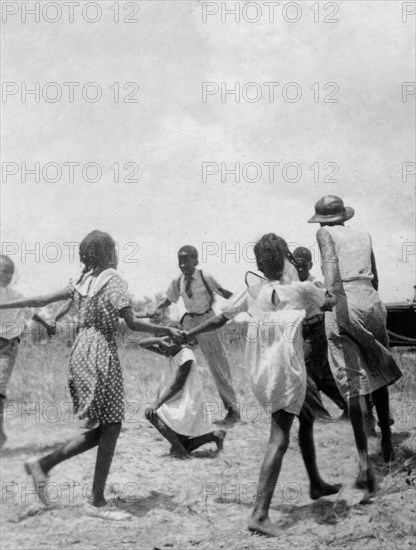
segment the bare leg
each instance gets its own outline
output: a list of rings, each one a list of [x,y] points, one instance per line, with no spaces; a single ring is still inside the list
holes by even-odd
[[[388,387],[386,386],[374,391],[372,395],[374,404],[377,412],[382,437],[381,442],[381,447],[384,460],[387,462],[394,460],[394,454],[392,446],[390,425],[391,425],[389,405],[389,398]]]
[[[359,397],[353,397],[349,399],[349,413],[354,435],[359,457],[359,474],[356,481],[356,487],[361,488],[367,488],[370,492],[374,492],[376,483],[373,469],[368,457],[367,437],[364,425],[364,420]]]
[[[121,429],[121,422],[101,425],[101,434],[98,446],[96,463],[94,475],[92,494],[92,505],[98,507],[105,506],[107,503],[104,497],[104,491],[106,482],[113,458],[116,445]]]
[[[268,536],[278,536],[279,532],[271,523],[269,519],[269,509],[272,498],[280,472],[283,458],[289,444],[290,430],[294,419],[294,415],[281,410],[272,414],[271,419],[271,431],[266,453],[261,468],[258,489],[254,509],[247,528],[251,531]]]
[[[310,495],[311,499],[315,500],[327,495],[335,494],[340,490],[341,486],[340,484],[328,484],[322,479],[319,473],[316,461],[316,455],[313,434],[313,422],[301,412],[299,419],[300,424],[299,429],[299,443],[303,459],[310,481]]]
[[[7,439],[7,437],[3,430],[4,420],[3,416],[4,414],[4,402],[5,398],[1,393],[0,395],[0,449],[3,447]]]
[[[152,424],[159,432],[166,439],[170,442],[172,446],[171,453],[175,455],[179,458],[186,458],[188,455],[188,453],[177,434],[162,421],[156,412],[152,417],[153,418],[148,418]]]
[[[186,440],[183,445],[189,453],[195,450],[201,446],[207,443],[211,442],[215,442],[217,446],[218,451],[222,450],[223,446],[223,442],[226,434],[226,430],[216,430],[216,431],[205,434],[201,436],[193,437]]]
[[[42,471],[46,474],[54,467],[58,464],[66,460],[91,449],[99,444],[102,428],[101,426],[84,433],[65,444],[55,451],[41,458],[39,461]]]
[[[369,437],[376,437],[376,433],[375,428],[376,422],[373,413],[373,403],[371,394],[365,396],[366,409],[365,420],[367,429],[367,433]]]
[[[60,463],[66,460],[91,449],[98,445],[97,457],[92,492],[92,505],[95,507],[101,507],[107,505],[104,495],[104,490],[109,471],[112,461],[118,437],[121,430],[121,423],[102,424],[103,425],[84,433],[65,444],[55,451],[43,457],[38,461],[31,460],[26,463],[26,470],[34,476],[35,485],[40,483],[39,491],[41,492],[44,481],[41,477],[48,474],[51,469]],[[40,494],[43,501],[47,504],[47,499]],[[39,483],[35,478],[37,475]]]

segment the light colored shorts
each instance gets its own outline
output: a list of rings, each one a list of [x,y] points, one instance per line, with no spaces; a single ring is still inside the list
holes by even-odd
[[[6,397],[6,392],[8,383],[10,379],[16,359],[18,351],[18,346],[20,339],[17,337],[10,340],[2,338],[0,338],[0,396]]]

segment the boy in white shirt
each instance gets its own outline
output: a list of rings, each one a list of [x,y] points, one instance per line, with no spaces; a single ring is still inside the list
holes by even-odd
[[[180,321],[185,330],[189,330],[216,315],[212,307],[216,294],[228,299],[232,296],[231,292],[221,287],[215,279],[210,275],[197,268],[198,262],[198,253],[195,247],[187,245],[180,248],[178,255],[179,268],[183,274],[172,282],[167,292],[167,299],[157,307],[157,311],[166,308],[172,303],[176,303],[182,296],[187,312]],[[232,384],[229,362],[223,345],[217,331],[212,331],[197,338],[198,343],[207,362],[221,398],[228,413],[221,424],[232,425],[240,420],[240,415],[236,406],[236,396]]]

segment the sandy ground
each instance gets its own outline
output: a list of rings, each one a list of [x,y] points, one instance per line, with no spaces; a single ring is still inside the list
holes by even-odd
[[[2,508],[1,545],[3,549],[73,548],[77,549],[116,548],[155,549],[220,548],[287,549],[392,548],[404,550],[413,546],[414,538],[416,484],[415,441],[415,405],[398,394],[391,398],[396,421],[394,427],[398,458],[390,467],[383,464],[378,455],[379,439],[369,438],[370,446],[380,483],[377,494],[368,503],[362,503],[364,492],[352,488],[358,467],[351,426],[346,422],[317,423],[315,433],[320,470],[326,480],[345,484],[339,495],[314,502],[308,497],[308,484],[297,441],[297,420],[294,425],[290,446],[284,460],[281,477],[272,504],[271,517],[281,528],[281,538],[273,539],[250,535],[246,526],[256,488],[257,479],[268,436],[269,424],[265,413],[259,418],[255,411],[246,414],[247,423],[238,425],[228,432],[223,452],[219,454],[209,445],[196,452],[191,460],[182,461],[168,456],[169,444],[139,415],[134,415],[123,427],[108,483],[108,496],[116,505],[132,514],[131,521],[111,522],[86,516],[83,512],[83,501],[89,490],[95,459],[95,450],[57,466],[51,475],[49,494],[55,502],[49,509],[37,502],[30,479],[23,470],[23,462],[30,456],[42,453],[77,433],[74,424],[63,418],[58,422],[47,422],[44,415],[14,413],[6,424],[9,437],[1,459]],[[53,420],[57,415],[50,408],[47,415]]]

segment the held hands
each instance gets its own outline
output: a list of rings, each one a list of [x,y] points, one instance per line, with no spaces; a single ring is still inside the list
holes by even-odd
[[[327,291],[325,295],[326,301],[324,305],[320,308],[323,311],[332,311],[336,304],[338,300],[338,298],[333,294],[328,291]]]
[[[56,322],[49,322],[47,326],[46,325],[46,329],[48,337],[52,337],[52,336],[56,335],[57,331],[57,326]]]
[[[159,407],[158,403],[155,403],[151,405],[145,410],[145,418],[151,422],[156,420],[157,413],[156,412],[157,408],[159,408]]]
[[[175,342],[180,343],[185,343],[186,341],[186,331],[185,331],[171,327],[168,328],[169,334],[169,335]]]

